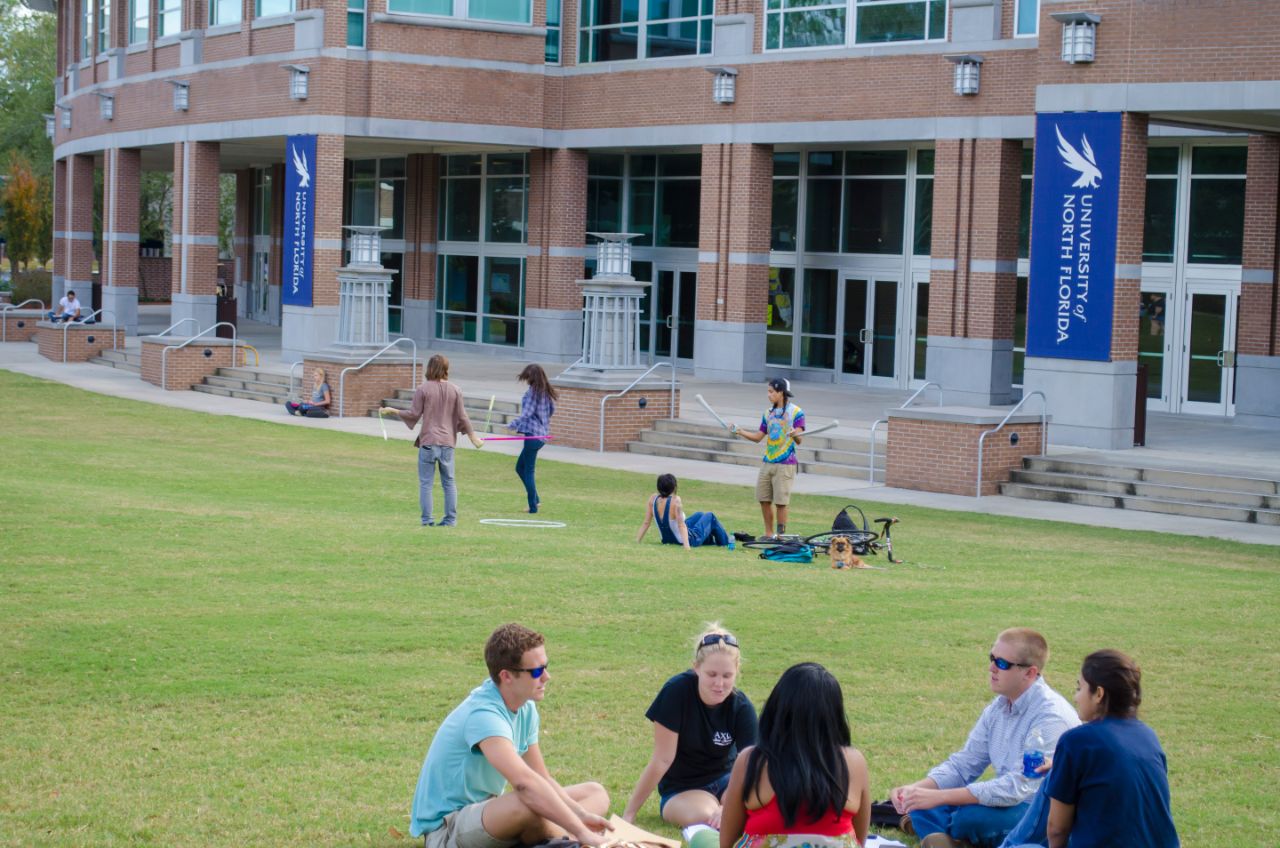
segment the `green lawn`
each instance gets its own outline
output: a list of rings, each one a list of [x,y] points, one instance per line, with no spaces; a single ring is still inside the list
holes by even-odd
[[[542,461],[539,470],[545,517],[569,522],[563,531],[483,527],[479,517],[517,516],[524,499],[509,456],[459,449],[460,526],[453,530],[418,527],[414,451],[405,443],[221,417],[117,400],[0,371],[0,493],[0,845],[407,845],[407,810],[425,748],[439,720],[484,676],[481,645],[494,625],[516,619],[547,633],[553,678],[543,709],[543,749],[561,781],[601,780],[619,812],[650,751],[644,711],[661,682],[687,664],[691,639],[708,618],[725,621],[743,643],[742,687],[759,706],[782,669],[802,659],[824,662],[842,681],[857,745],[866,752],[877,798],[957,748],[987,699],[986,654],[996,631],[1020,623],[1044,630],[1053,648],[1048,681],[1068,696],[1082,655],[1106,645],[1131,651],[1147,672],[1144,712],[1168,751],[1176,819],[1185,845],[1262,845],[1280,830],[1280,731],[1277,724],[1280,548],[861,503],[903,519],[896,539],[909,564],[866,573],[764,563],[746,551],[700,550],[633,544],[650,477]],[[758,530],[759,514],[748,488],[690,482],[680,488],[689,507],[714,509],[731,529]],[[791,527],[815,532],[829,524],[841,501],[804,495],[794,505]],[[661,829],[652,798],[640,824]]]

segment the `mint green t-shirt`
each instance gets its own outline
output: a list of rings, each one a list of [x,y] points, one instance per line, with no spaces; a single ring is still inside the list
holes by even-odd
[[[441,827],[445,816],[466,806],[501,794],[507,781],[487,760],[478,747],[480,742],[493,736],[509,739],[519,755],[523,756],[529,747],[538,743],[539,717],[534,701],[527,701],[515,714],[507,708],[496,686],[491,679],[487,679],[448,715],[437,731],[429,747],[419,778],[412,804],[410,832],[414,838]]]

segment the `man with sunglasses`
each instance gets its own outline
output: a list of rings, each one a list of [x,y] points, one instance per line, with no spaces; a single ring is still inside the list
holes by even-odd
[[[996,697],[985,708],[962,749],[931,770],[923,780],[891,790],[891,801],[902,816],[903,829],[920,837],[921,848],[955,848],[966,845],[995,848],[1021,819],[1037,787],[1019,779],[1025,742],[1038,730],[1043,738],[1046,757],[1050,757],[1060,735],[1080,722],[1070,702],[1049,687],[1040,673],[1050,655],[1044,636],[1029,628],[1011,628],[1000,633],[989,654],[989,684]],[[978,780],[989,765],[996,771],[992,780]]]
[[[538,701],[542,701],[549,675],[543,635],[518,624],[506,624],[493,631],[484,648],[489,676],[440,725],[426,755],[413,800],[410,833],[415,837],[423,836],[425,848],[507,848],[517,843],[532,844],[565,834],[586,846],[600,846],[610,826],[603,817],[610,800],[603,786],[594,782],[562,787],[551,777],[540,754]],[[514,791],[502,794],[508,782]]]

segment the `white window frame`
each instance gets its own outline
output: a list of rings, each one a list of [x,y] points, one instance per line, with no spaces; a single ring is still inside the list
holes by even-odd
[[[156,37],[172,36],[182,31],[182,21],[184,0],[157,0],[156,7]],[[177,22],[175,28],[171,31],[165,26],[165,22],[170,16],[175,17]]]
[[[220,26],[240,23],[243,18],[243,14],[242,3],[238,0],[208,0],[209,22],[209,26]],[[216,14],[222,3],[226,3],[235,10],[235,14],[234,18],[228,19],[223,19]]]
[[[1038,27],[1039,23],[1039,10],[1040,0],[1016,0],[1013,24],[1013,34],[1015,38],[1033,38],[1038,37],[1039,33]],[[1018,28],[1022,15],[1023,9],[1027,7],[1032,7],[1036,10],[1033,17],[1035,24],[1035,30],[1028,32],[1019,32]]]
[[[942,36],[935,38],[927,37],[930,27],[926,16],[925,37],[918,39],[906,39],[895,41],[877,41],[857,42],[857,26],[860,8],[880,8],[897,5],[923,4],[928,12],[930,0],[842,0],[836,0],[819,5],[784,8],[780,5],[776,8],[770,8],[770,0],[766,0],[763,12],[764,23],[761,29],[761,42],[763,51],[771,53],[812,51],[857,48],[884,48],[896,45],[908,45],[945,42],[949,38],[950,8],[952,0],[947,0],[943,10],[944,24]],[[844,37],[842,43],[801,47],[769,46],[768,42],[770,18],[775,16],[781,19],[787,14],[836,9],[845,9]],[[779,33],[781,39],[781,27]]]
[[[581,16],[577,30],[578,47],[580,51],[585,37],[586,49],[590,50],[591,40],[591,33],[599,31],[637,29],[637,55],[632,59],[584,59],[579,55],[579,64],[594,64],[618,61],[641,61],[653,58],[672,58],[667,56],[657,57],[647,56],[648,35],[650,26],[676,25],[689,22],[696,22],[699,34],[697,42],[700,51],[684,56],[711,56],[714,51],[714,3],[711,4],[711,13],[701,14],[704,4],[703,0],[699,0],[699,14],[694,16],[649,20],[647,0],[639,4],[639,16],[636,21],[605,25],[583,24],[591,7],[592,0],[586,0],[578,7]],[[704,22],[712,22],[711,35],[705,52],[701,52],[701,32]]]
[[[129,8],[130,24],[128,40],[130,44],[144,43],[150,40],[151,27],[150,22],[151,4],[150,0],[129,0]],[[139,38],[139,33],[143,34]]]
[[[112,0],[97,0],[97,23],[96,38],[97,52],[104,53],[111,47],[111,10]]]
[[[532,0],[528,0],[528,13],[525,20],[509,20],[475,17],[470,13],[469,0],[452,0],[452,11],[448,14],[414,12],[393,8],[395,0],[387,0],[387,11],[391,14],[427,18],[441,18],[475,20],[506,24],[513,26],[532,26],[533,4]]]
[[[80,51],[82,60],[87,60],[93,55],[94,11],[94,0],[81,0],[81,26]]]

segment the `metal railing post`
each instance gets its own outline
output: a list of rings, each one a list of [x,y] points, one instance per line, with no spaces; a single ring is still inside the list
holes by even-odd
[[[880,424],[887,424],[889,419],[878,419],[871,424],[869,440],[870,442],[868,483],[875,484],[875,464],[876,448],[875,435]],[[897,408],[906,409],[922,394],[931,386],[939,389],[938,405],[941,405],[942,395],[942,389],[941,385],[930,380],[922,385]]]
[[[339,417],[345,417],[345,376],[350,371],[359,371],[381,356],[393,347],[405,342],[409,343],[412,347],[411,374],[411,385],[417,374],[417,346],[415,341],[408,337],[402,337],[389,343],[359,365],[345,368],[340,374],[339,401]],[[291,366],[290,385],[292,392],[292,368]]]
[[[45,310],[45,305],[43,301],[35,298],[30,298],[17,305],[7,304],[0,306],[0,342],[7,342],[7,318],[8,312],[19,309],[28,304],[34,303],[39,304],[40,317],[43,318],[43,314]]]
[[[1010,419],[1030,398],[1039,396],[1042,405],[1041,416],[1041,455],[1047,451],[1047,399],[1044,393],[1038,390],[1026,395],[1010,410],[996,427],[980,434],[978,445],[976,497],[979,498],[983,495],[981,490],[983,473],[983,466],[984,444],[986,436],[993,434],[1001,430]]]
[[[672,368],[672,375],[670,393],[670,414],[674,419],[674,399],[676,374],[674,362],[662,361],[653,365],[620,392],[602,397],[600,404],[599,427],[599,447],[598,452],[603,452],[605,439],[604,423],[605,407],[607,400],[623,397],[633,388],[641,382],[650,374],[661,367],[666,366]]]
[[[231,328],[232,334],[232,362],[235,363],[235,355],[238,344],[235,325],[229,322],[217,322],[209,328],[200,332],[196,335],[189,338],[183,343],[176,345],[166,345],[162,351],[162,361],[161,388],[167,391],[167,355],[171,350],[185,348],[199,338],[211,332],[215,332],[219,326],[227,326]],[[193,320],[188,318],[183,320]]]

